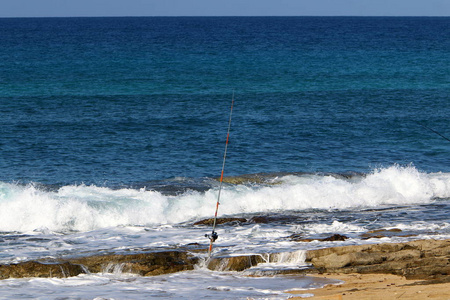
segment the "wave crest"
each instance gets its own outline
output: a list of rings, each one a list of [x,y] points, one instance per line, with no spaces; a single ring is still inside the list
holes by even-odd
[[[156,191],[126,188],[116,190],[104,187],[90,186],[64,186],[55,191],[46,191],[33,185],[22,186],[14,184],[0,183],[0,231],[9,232],[26,232],[47,230],[64,232],[69,231],[87,231],[101,228],[128,225],[144,226],[158,224],[175,224],[212,216],[217,198],[217,186],[203,192],[191,191],[178,195],[165,195]],[[392,166],[388,168],[378,169],[364,176],[354,176],[350,178],[328,175],[316,175],[310,174],[282,176],[279,180],[280,184],[272,185],[255,185],[232,184],[226,185],[222,191],[219,211],[220,215],[267,213],[294,210],[321,209],[359,209],[363,207],[376,207],[386,205],[408,205],[429,203],[436,198],[450,198],[450,173],[422,173],[412,166]]]

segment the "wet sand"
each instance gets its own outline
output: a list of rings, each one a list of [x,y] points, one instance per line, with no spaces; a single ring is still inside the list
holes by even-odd
[[[294,297],[290,299],[302,299],[341,300],[382,299],[408,299],[412,300],[433,299],[437,299],[450,300],[450,282],[434,284],[428,281],[420,280],[408,280],[401,276],[386,274],[326,274],[322,275],[314,275],[314,277],[319,277],[342,280],[345,283],[338,285],[329,285],[319,289],[300,291],[293,291],[289,293],[294,294],[314,294],[314,297],[303,298],[299,297]]]

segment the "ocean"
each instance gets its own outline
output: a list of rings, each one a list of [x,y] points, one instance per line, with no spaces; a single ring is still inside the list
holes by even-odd
[[[220,238],[214,243],[213,256],[259,253],[298,253],[282,261],[243,272],[210,271],[199,265],[196,270],[145,278],[115,270],[66,278],[35,278],[0,280],[0,299],[140,299],[158,297],[173,299],[287,299],[286,290],[305,289],[305,298],[325,283],[311,277],[276,274],[282,268],[305,268],[304,252],[309,249],[355,244],[450,238],[450,123],[450,17],[120,17],[114,18],[0,18],[0,263],[5,264],[33,260],[98,254],[151,249],[172,249],[192,243],[208,246],[211,227],[193,224],[200,220],[214,217],[232,97],[234,105],[218,216],[246,218],[249,222],[234,222],[216,226]],[[289,237],[324,238],[334,234],[346,235],[346,241],[299,242]],[[367,238],[368,232],[383,229],[401,233]],[[259,277],[247,276],[264,269]]]

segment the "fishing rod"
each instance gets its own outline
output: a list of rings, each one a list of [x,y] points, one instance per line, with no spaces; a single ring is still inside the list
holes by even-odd
[[[450,142],[450,139],[438,132],[434,130],[433,129],[426,126],[418,122],[416,123],[418,124],[434,133],[440,136]]]
[[[214,231],[216,227],[218,210],[220,202],[220,198],[223,182],[223,177],[225,165],[227,151],[230,131],[232,114],[234,102],[234,92],[233,90],[230,112],[228,126],[227,135],[224,154],[219,186],[218,197],[217,199],[215,212],[212,231],[211,235],[205,234],[205,237],[207,237],[210,239],[210,243],[208,251],[208,255],[211,256],[212,249],[213,243],[217,240],[218,236],[217,232]]]

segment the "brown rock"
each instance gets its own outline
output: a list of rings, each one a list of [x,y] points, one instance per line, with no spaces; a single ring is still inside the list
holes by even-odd
[[[385,256],[386,261],[393,261],[412,260],[419,260],[422,254],[421,251],[417,250],[400,250],[400,251],[389,253],[388,252]]]
[[[418,235],[416,234],[409,233],[407,232],[403,232],[401,229],[395,228],[391,229],[382,229],[372,230],[360,235],[362,239],[380,238],[387,237],[392,237],[396,236],[403,237],[409,237]]]
[[[322,239],[321,241],[344,241],[348,239],[349,238],[343,235],[337,234],[335,234],[327,238]]]
[[[449,276],[450,272],[450,240],[423,240],[405,243],[401,243],[349,246],[321,249],[308,251],[306,261],[311,263],[322,272],[335,273],[387,273],[405,276],[406,278],[417,279],[431,279],[444,276]]]
[[[316,267],[322,269],[322,268],[331,269],[343,268],[343,267],[363,265],[371,265],[380,263],[383,261],[383,257],[381,255],[362,252],[354,252],[340,255],[333,253],[329,255],[318,257],[311,260],[312,264]]]
[[[14,278],[33,277],[53,277],[62,278],[79,275],[81,273],[85,273],[84,268],[80,265],[67,262],[61,263],[43,263],[35,261],[29,261],[27,262],[12,264],[0,265],[0,279]]]
[[[287,237],[290,239],[290,240],[298,242],[301,242],[306,240],[303,236],[302,234],[294,233]]]
[[[218,257],[214,257],[209,260],[207,264],[208,269],[216,271],[242,271],[258,264],[263,261],[262,257],[258,255],[243,255],[245,256],[240,256]]]
[[[87,273],[112,272],[116,271],[133,273],[145,276],[159,275],[187,270],[192,270],[198,259],[184,251],[164,251],[157,252],[122,255],[117,254],[109,255],[97,255],[85,257],[69,259],[63,262],[38,262],[34,261],[12,264],[0,265],[0,279],[30,277],[64,277],[75,276],[81,273]]]
[[[450,240],[421,240],[404,243],[394,243],[348,246],[311,250],[306,252],[306,262],[312,263],[315,269],[301,270],[301,272],[309,273],[317,271],[331,273],[380,273],[400,275],[410,279],[436,280],[447,283],[450,272]],[[150,276],[176,272],[193,269],[200,259],[190,254],[185,250],[170,250],[166,251],[131,254],[96,255],[51,262],[45,261],[34,261],[12,264],[0,265],[0,279],[27,277],[67,277],[89,272],[111,272],[118,271],[135,273],[144,276]],[[261,255],[241,255],[243,256],[219,257],[212,257],[207,263],[208,269],[222,271],[241,271],[265,261]]]
[[[156,252],[125,255],[107,255],[86,257],[70,260],[70,262],[84,265],[91,272],[107,272],[117,266],[126,272],[135,273],[144,276],[148,276],[172,273],[187,270],[192,270],[194,265],[198,262],[198,258],[196,258],[183,251],[163,251],[161,252]]]
[[[301,242],[321,241],[344,241],[349,238],[347,237],[339,234],[335,234],[329,237],[321,239],[319,238],[302,238],[304,237],[300,234],[293,234],[288,237],[288,238],[292,240],[292,241]]]
[[[232,176],[224,177],[223,180],[224,183],[235,184],[235,185],[240,184],[273,184],[277,184],[271,181],[272,177],[272,176],[269,175],[260,173],[262,174],[246,174],[238,176]],[[216,178],[217,181],[220,178]]]
[[[256,217],[252,217],[249,221],[250,222],[259,224],[262,223],[269,223],[270,221],[271,220],[267,217],[265,216],[254,216]]]
[[[238,222],[242,223],[248,221],[244,218],[218,218],[216,221],[216,225],[232,222]],[[213,217],[209,219],[206,219],[195,222],[193,225],[205,225],[212,226],[214,221]]]

